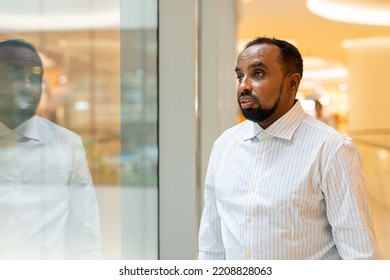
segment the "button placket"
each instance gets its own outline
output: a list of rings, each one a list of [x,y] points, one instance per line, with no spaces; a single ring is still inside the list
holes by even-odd
[[[264,142],[261,140],[264,140],[269,137],[269,134],[265,132],[261,132],[258,136],[258,140],[260,143],[259,142],[260,148],[259,146],[259,151],[256,155],[256,159],[260,161],[264,160],[265,158],[265,153],[264,151],[268,150],[267,149]]]

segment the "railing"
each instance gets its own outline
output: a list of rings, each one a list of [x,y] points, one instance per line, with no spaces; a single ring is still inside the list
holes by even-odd
[[[390,226],[389,222],[390,216],[390,130],[360,130],[358,131],[351,131],[349,134],[357,145],[361,154],[365,171],[367,185],[367,189],[373,221],[377,236],[378,244],[382,252],[382,257],[385,259],[390,259]]]
[[[351,131],[349,134],[354,140],[361,152],[366,174],[368,192],[371,200],[387,210],[390,211],[390,130],[360,130],[358,131]]]

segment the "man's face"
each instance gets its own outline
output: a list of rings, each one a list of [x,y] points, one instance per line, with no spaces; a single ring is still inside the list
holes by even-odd
[[[278,47],[270,44],[260,44],[251,46],[246,49],[238,56],[236,68],[236,72],[238,81],[237,90],[237,94],[238,102],[244,116],[248,119],[258,123],[264,128],[267,127],[279,118],[291,108],[291,100],[294,100],[294,96],[292,95],[288,85],[289,80],[282,70],[279,58],[280,51]]]
[[[39,58],[36,53],[29,49],[28,48],[7,46],[0,48],[0,121],[3,119],[12,119],[25,120],[34,115],[40,99],[42,87],[42,66]]]

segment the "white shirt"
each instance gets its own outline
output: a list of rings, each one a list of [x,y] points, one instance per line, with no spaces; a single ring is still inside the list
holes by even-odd
[[[205,204],[199,232],[199,259],[373,259],[380,258],[376,244],[367,203],[363,171],[359,152],[349,137],[340,134],[332,128],[304,113],[299,101],[292,109],[265,130],[256,123],[247,120],[225,131],[214,144],[205,181]]]
[[[93,259],[100,258],[100,240],[99,217],[96,198],[94,188],[80,137],[74,133],[37,116],[35,116],[13,130],[0,123],[0,259]]]

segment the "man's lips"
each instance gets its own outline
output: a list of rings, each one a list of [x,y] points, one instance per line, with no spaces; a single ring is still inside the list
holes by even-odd
[[[248,96],[242,96],[239,98],[239,102],[242,109],[246,109],[251,107],[255,104],[255,100],[252,97]]]
[[[31,96],[18,96],[16,97],[15,97],[14,101],[16,105],[19,109],[24,110],[33,107],[35,102],[34,103],[34,98]]]

